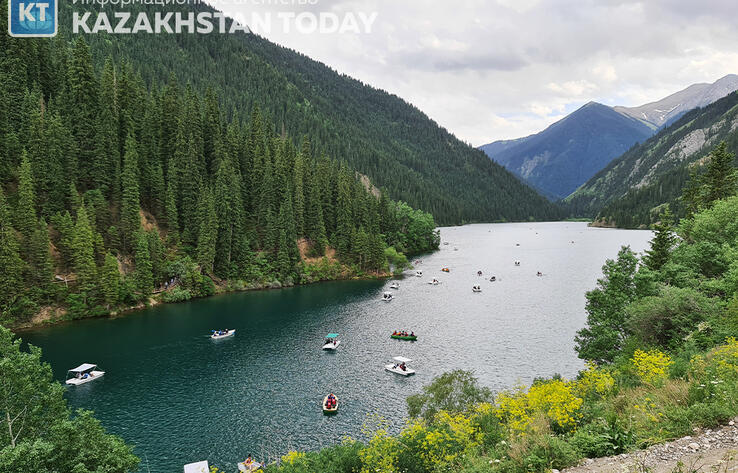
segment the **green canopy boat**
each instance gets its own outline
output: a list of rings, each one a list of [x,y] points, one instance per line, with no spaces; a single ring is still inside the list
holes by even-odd
[[[392,334],[391,337],[393,339],[416,341],[418,336],[414,335],[402,335]]]

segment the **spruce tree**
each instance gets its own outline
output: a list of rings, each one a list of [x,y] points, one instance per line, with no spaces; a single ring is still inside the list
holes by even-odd
[[[137,231],[134,253],[134,269],[133,278],[136,289],[139,294],[144,297],[148,296],[153,292],[154,286],[151,260],[150,255],[148,238],[143,230]]]
[[[126,141],[126,146],[123,164],[123,170],[121,183],[122,187],[122,196],[120,221],[121,233],[121,243],[124,251],[129,252],[133,251],[141,224],[140,215],[140,196],[139,192],[138,159],[137,145],[132,135],[129,135]]]
[[[68,66],[68,88],[67,103],[64,109],[69,115],[69,120],[76,143],[80,185],[83,190],[93,188],[97,177],[93,176],[97,155],[97,127],[93,125],[99,120],[99,88],[92,63],[92,58],[88,46],[83,37],[79,36],[74,42]]]
[[[92,228],[89,221],[86,207],[82,206],[77,210],[77,220],[74,229],[71,245],[73,265],[76,277],[78,291],[83,295],[83,300],[87,305],[98,283],[94,252],[94,236]]]
[[[204,273],[212,275],[216,252],[216,245],[218,230],[218,219],[215,208],[215,202],[212,191],[204,185],[199,202],[198,207],[202,214],[200,221],[200,225],[197,249],[197,261]]]
[[[105,260],[100,272],[100,284],[102,296],[106,309],[109,310],[117,304],[120,296],[119,294],[120,276],[117,259],[109,252],[105,255]]]
[[[5,314],[9,306],[22,292],[23,288],[22,275],[24,266],[19,254],[19,247],[15,232],[11,224],[8,205],[7,205],[1,186],[0,189],[0,269],[0,312]]]
[[[50,242],[48,228],[47,224],[42,217],[38,222],[30,243],[29,249],[31,265],[31,276],[30,281],[32,285],[42,288],[46,288],[52,281],[54,276],[52,259],[50,251]]]
[[[26,259],[30,243],[37,226],[37,221],[35,207],[35,195],[31,164],[26,152],[24,150],[19,171],[18,189],[16,219],[16,229],[21,233],[23,244],[21,253]]]
[[[650,243],[651,247],[646,252],[644,258],[644,262],[649,269],[656,271],[660,270],[669,259],[676,241],[676,237],[673,232],[673,219],[668,204],[660,216],[660,222],[654,225],[655,234]]]
[[[727,150],[727,144],[723,141],[712,151],[707,168],[702,180],[704,187],[703,206],[710,206],[714,201],[725,199],[736,194],[736,170],[734,166],[735,155],[731,153]]]

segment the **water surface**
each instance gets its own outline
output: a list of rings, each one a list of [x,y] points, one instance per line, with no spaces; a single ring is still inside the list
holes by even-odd
[[[98,381],[68,389],[70,405],[93,410],[107,429],[134,444],[145,472],[180,472],[184,463],[205,459],[229,472],[250,453],[259,459],[274,458],[292,448],[315,449],[335,443],[347,434],[358,438],[367,414],[380,413],[400,428],[405,414],[404,399],[439,374],[457,368],[473,370],[482,383],[496,390],[557,373],[571,377],[583,366],[574,351],[573,335],[586,321],[584,292],[594,287],[604,260],[615,256],[621,245],[629,244],[636,251],[644,251],[652,232],[588,228],[584,223],[551,223],[474,225],[441,229],[442,242],[450,242],[418,265],[424,277],[405,276],[391,303],[379,301],[390,281],[335,282],[282,290],[231,294],[181,304],[161,306],[117,318],[80,321],[21,333],[22,338],[41,347],[57,378],[62,381],[67,370],[83,362],[96,363],[108,373]],[[399,354],[413,359],[418,374],[406,379],[384,371],[383,365]],[[323,417],[319,403],[328,391],[338,394],[340,412],[334,417]],[[343,342],[336,353],[321,352],[322,336],[336,330]],[[236,337],[212,342],[207,335],[214,328],[237,328]],[[395,329],[414,330],[420,339],[414,343],[389,339]],[[442,282],[436,286],[426,284],[433,276]],[[474,284],[482,285],[482,293],[471,293]]]

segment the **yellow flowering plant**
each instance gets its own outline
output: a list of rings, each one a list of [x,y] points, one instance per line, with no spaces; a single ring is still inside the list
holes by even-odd
[[[644,383],[652,385],[660,385],[667,379],[669,366],[673,363],[670,357],[666,354],[658,350],[654,349],[647,352],[642,350],[636,350],[631,358],[631,362],[639,379]]]
[[[588,399],[604,397],[612,393],[615,387],[615,380],[610,373],[602,369],[598,368],[595,364],[591,362],[587,364],[587,369],[581,372],[578,380],[573,383],[573,391],[577,396]]]

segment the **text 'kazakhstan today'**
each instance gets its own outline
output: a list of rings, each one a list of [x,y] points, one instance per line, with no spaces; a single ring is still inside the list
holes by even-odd
[[[73,32],[92,34],[103,32],[111,34],[124,34],[147,33],[151,34],[174,33],[206,34],[213,33],[255,33],[263,35],[269,34],[278,30],[284,33],[319,34],[349,33],[370,34],[378,13],[347,12],[340,15],[332,12],[276,12],[253,13],[249,16],[240,14],[226,15],[220,12],[166,12],[143,12],[135,13],[120,11],[109,14],[105,12],[73,12]]]

